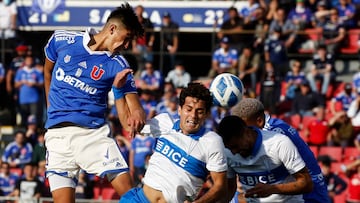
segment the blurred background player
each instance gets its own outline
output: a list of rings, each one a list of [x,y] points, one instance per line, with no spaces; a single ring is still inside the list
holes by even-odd
[[[227,175],[228,179],[228,194],[227,199],[231,201],[237,188],[236,177],[237,174],[241,184],[245,191],[245,197],[248,202],[304,202],[302,194],[310,192],[313,188],[313,184],[309,173],[304,162],[296,148],[289,138],[285,135],[272,131],[261,130],[256,127],[248,127],[240,117],[236,116],[227,116],[219,124],[218,132],[223,139],[224,144],[226,148],[225,153],[227,157],[228,167]]]
[[[47,98],[48,113],[47,115],[45,140],[47,151],[47,176],[55,203],[75,202],[75,190],[76,184],[74,180],[78,178],[79,170],[82,169],[89,173],[102,177],[106,176],[116,191],[120,196],[132,187],[132,183],[128,167],[114,139],[107,136],[111,133],[110,127],[106,123],[105,113],[107,109],[107,94],[112,89],[114,93],[115,102],[120,122],[123,128],[133,134],[141,129],[145,122],[145,113],[140,103],[131,70],[127,61],[119,52],[127,48],[133,39],[142,36],[144,31],[138,19],[130,5],[126,2],[111,12],[102,30],[98,32],[94,29],[90,28],[83,32],[55,31],[49,40],[45,48],[46,59],[44,68],[45,80],[45,90]]]
[[[310,203],[319,203],[328,201],[326,185],[325,185],[322,174],[321,175],[321,170],[313,153],[308,146],[300,136],[296,130],[288,124],[281,120],[276,118],[272,118],[269,114],[265,114],[264,107],[260,101],[256,99],[250,98],[243,98],[239,103],[232,108],[231,114],[239,117],[243,119],[245,123],[249,126],[255,126],[265,130],[281,133],[289,137],[299,152],[307,167],[311,176],[314,186],[312,192],[303,195],[305,202]]]

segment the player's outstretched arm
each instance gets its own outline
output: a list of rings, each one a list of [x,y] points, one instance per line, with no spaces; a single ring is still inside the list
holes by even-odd
[[[218,202],[222,201],[225,202],[225,199],[227,187],[227,172],[225,171],[223,172],[210,172],[210,175],[213,181],[213,184],[211,188],[201,197],[197,200],[193,202],[195,203],[203,203]]]
[[[279,184],[272,184],[274,185],[260,183],[256,185],[252,188],[246,191],[245,197],[251,198],[252,197],[267,197],[273,194],[294,195],[302,194],[311,192],[313,188],[313,183],[309,173],[306,167],[305,167],[298,172],[292,175],[295,179],[295,181]]]
[[[50,86],[51,81],[52,77],[52,72],[54,67],[54,63],[49,60],[46,57],[44,67],[44,82],[46,98],[47,103],[47,107],[49,107],[49,102],[48,97]]]

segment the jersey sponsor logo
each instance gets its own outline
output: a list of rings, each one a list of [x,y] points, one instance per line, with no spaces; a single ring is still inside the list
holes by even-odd
[[[105,70],[100,68],[96,66],[94,66],[91,72],[91,78],[94,80],[99,80],[105,72]]]
[[[239,180],[242,184],[250,186],[254,186],[259,183],[270,184],[272,184],[280,181],[285,179],[289,174],[287,170],[284,165],[282,165],[272,170],[250,173],[238,173],[239,177]]]
[[[68,36],[56,35],[55,37],[55,41],[67,41],[68,45],[69,44],[75,43],[75,36]]]
[[[189,173],[194,176],[202,179],[205,180],[207,175],[206,163],[188,154],[182,149],[173,143],[162,137],[157,140],[157,142],[155,148],[155,152],[157,152],[163,155],[173,163],[182,168]]]
[[[93,95],[96,94],[97,90],[97,88],[93,87],[78,79],[72,76],[68,75],[66,75],[64,70],[63,69],[59,67],[56,71],[55,74],[56,80],[64,82],[80,90]]]
[[[107,161],[105,161],[103,162],[103,166],[106,166],[113,163],[118,162],[121,160],[117,157],[112,159],[111,159]]]

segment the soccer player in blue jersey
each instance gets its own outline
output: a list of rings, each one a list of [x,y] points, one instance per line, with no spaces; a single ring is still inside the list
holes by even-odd
[[[139,132],[145,123],[145,113],[139,101],[135,84],[129,64],[123,56],[119,54],[122,49],[126,49],[134,38],[142,36],[144,31],[129,3],[125,3],[111,12],[102,30],[98,32],[90,28],[83,32],[78,32],[59,30],[53,33],[45,48],[46,59],[44,68],[45,84],[48,111],[46,125],[47,131],[45,136],[47,151],[47,174],[53,198],[55,203],[68,203],[75,202],[75,188],[80,168],[91,174],[95,174],[101,177],[106,176],[120,196],[132,187],[128,166],[121,154],[114,139],[108,137],[110,129],[106,122],[105,113],[107,109],[107,95],[111,88],[114,90],[115,103],[121,124],[127,131]]]
[[[312,191],[313,185],[310,175],[301,156],[292,142],[286,135],[271,131],[261,130],[256,127],[248,127],[243,120],[237,116],[232,115],[223,118],[218,127],[218,132],[223,139],[226,149],[225,153],[227,157],[228,169],[227,173],[228,181],[228,200],[232,198],[236,189],[236,174],[245,192],[245,197],[247,202],[260,202],[273,203],[277,202],[286,203],[303,203],[304,201],[301,194]]]
[[[281,119],[273,118],[269,115],[265,113],[263,104],[259,100],[251,98],[243,98],[239,103],[232,108],[231,114],[237,116],[241,118],[245,121],[247,125],[251,126],[255,126],[261,128],[265,130],[277,132],[288,136],[293,143],[296,147],[305,163],[308,169],[313,181],[314,187],[311,193],[302,194],[306,203],[319,203],[328,202],[327,187],[324,181],[324,178],[322,174],[316,158],[313,153],[295,129]]]
[[[134,203],[165,202],[172,203],[197,202],[216,202],[225,196],[226,190],[226,171],[227,169],[226,158],[224,154],[224,146],[220,136],[212,131],[206,131],[204,124],[210,113],[210,108],[212,105],[212,98],[208,89],[200,83],[189,83],[187,87],[181,91],[180,95],[178,111],[180,119],[175,121],[166,113],[160,114],[149,121],[150,130],[152,135],[156,136],[157,140],[153,155],[150,158],[147,170],[143,179],[144,186],[141,188],[134,188],[124,195],[120,201],[122,203]],[[207,178],[209,173],[213,181],[213,185],[205,194],[198,198],[199,192]]]

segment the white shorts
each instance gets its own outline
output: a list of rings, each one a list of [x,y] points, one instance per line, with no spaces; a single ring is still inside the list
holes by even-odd
[[[97,129],[90,129],[73,126],[50,129],[49,128],[45,135],[45,144],[47,149],[46,162],[46,174],[48,178],[52,174],[57,174],[66,177],[77,179],[80,168],[91,174],[95,174],[98,176],[103,177],[107,174],[119,174],[129,171],[128,166],[121,153],[114,139],[107,136],[110,134],[110,129],[108,125],[105,125]]]

